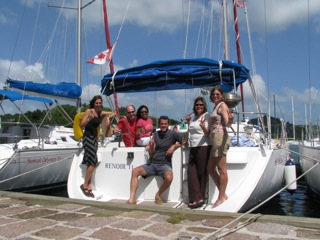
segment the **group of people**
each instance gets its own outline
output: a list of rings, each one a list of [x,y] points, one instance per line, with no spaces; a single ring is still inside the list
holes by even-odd
[[[215,208],[228,199],[226,192],[228,180],[226,157],[230,144],[230,139],[226,129],[229,125],[228,112],[228,107],[224,100],[223,90],[220,86],[216,86],[211,90],[210,99],[214,104],[214,110],[210,115],[207,110],[207,106],[204,98],[198,97],[194,100],[193,109],[193,114],[186,114],[186,120],[189,126],[188,140],[190,150],[187,174],[188,178],[189,208],[197,208],[205,204],[205,195],[209,174],[216,185],[219,192],[218,198],[211,207]],[[174,151],[187,142],[182,140],[182,135],[175,131],[169,129],[169,120],[168,116],[160,116],[158,123],[160,130],[154,131],[152,119],[147,116],[149,112],[148,107],[144,105],[140,106],[135,115],[135,107],[129,104],[126,108],[126,116],[120,119],[113,131],[114,135],[121,132],[126,147],[145,146],[151,157],[152,161],[133,169],[130,184],[130,196],[127,202],[129,204],[136,204],[136,193],[140,177],[146,178],[150,176],[163,176],[163,181],[158,191],[155,196],[155,203],[162,204],[161,194],[165,192],[171,184],[173,177],[171,160]],[[83,160],[83,164],[87,164],[87,171],[84,183],[80,187],[84,194],[92,197],[91,182],[92,173],[97,165],[97,135],[96,130],[105,115],[113,117],[116,113],[102,111],[102,100],[100,96],[95,96],[90,103],[90,107],[86,111],[80,126],[85,128],[84,134],[83,145],[85,151]],[[109,121],[103,124],[110,124]],[[194,115],[193,120],[190,115]]]

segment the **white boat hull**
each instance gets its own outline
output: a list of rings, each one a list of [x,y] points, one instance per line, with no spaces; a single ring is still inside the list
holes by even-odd
[[[20,191],[27,192],[65,185],[67,184],[68,176],[73,157],[76,153],[81,151],[81,147],[79,146],[78,142],[72,139],[73,131],[71,129],[60,127],[47,127],[43,130],[47,131],[48,139],[39,145],[39,139],[23,139],[16,143],[18,144],[12,143],[0,144],[0,190]]]
[[[216,208],[212,209],[211,205],[217,198],[218,192],[212,180],[209,180],[207,195],[207,205],[201,209],[209,211],[236,212],[245,211],[255,206],[279,190],[283,187],[284,177],[284,164],[288,156],[288,152],[284,149],[269,150],[264,148],[262,151],[260,147],[230,147],[227,157],[229,183],[228,181],[227,192],[229,199]],[[131,173],[132,169],[147,162],[144,147],[138,147],[132,148],[118,147],[118,142],[111,142],[105,147],[98,148],[98,156],[100,163],[94,172],[92,184],[95,198],[86,197],[81,191],[80,186],[84,181],[84,177],[86,170],[86,166],[81,164],[83,155],[82,152],[75,156],[70,170],[68,182],[68,194],[70,198],[92,200],[108,202],[121,202],[125,203],[129,198]],[[180,148],[174,152],[172,160],[172,166],[174,178],[170,187],[161,197],[166,202],[164,206],[186,208],[188,201],[187,174],[187,165],[189,150],[188,148]],[[162,177],[150,177],[146,179],[142,178],[139,179],[139,185],[136,196],[138,204],[147,205],[153,204],[155,195],[162,181]],[[133,158],[128,158],[129,153],[133,153]]]
[[[309,188],[313,191],[319,195],[320,195],[320,168],[319,163],[316,167],[315,165],[320,161],[320,145],[319,140],[315,140],[313,144],[312,145],[310,141],[303,141],[303,143],[299,145],[299,149],[300,157],[299,159],[302,173],[306,173],[304,176],[305,179]],[[309,169],[314,168],[311,170]],[[309,171],[308,173],[305,172]]]

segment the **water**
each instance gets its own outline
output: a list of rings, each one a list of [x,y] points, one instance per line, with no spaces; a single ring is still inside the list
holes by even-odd
[[[320,204],[320,196],[319,196],[309,189],[303,177],[297,181],[297,188],[293,194],[289,193],[286,189],[265,204],[252,213],[257,213],[273,215],[278,215],[304,217],[309,217],[320,218],[320,208],[318,207]],[[298,177],[302,174],[301,169],[299,165],[299,155],[295,154],[289,154],[296,164],[297,176]],[[294,145],[289,147],[293,152],[298,152],[298,146]]]
[[[297,190],[292,194],[285,190],[280,193],[259,208],[251,213],[258,213],[270,215],[295,216],[298,217],[305,217],[320,218],[320,196],[317,195],[308,188],[304,179],[305,178],[298,179]],[[58,189],[44,192],[38,192],[38,194],[63,197],[68,197],[67,187]],[[299,163],[299,156],[292,154],[291,156],[295,161],[295,163]],[[297,165],[297,177],[301,175],[301,170],[298,164]],[[292,150],[297,152],[297,146],[293,146]]]
[[[319,209],[320,201],[320,197],[309,189],[306,184],[305,180],[302,178],[298,180],[297,190],[292,194],[285,190],[273,198],[265,204],[252,213],[257,213],[273,215],[293,216],[302,217],[307,217],[320,218],[320,207]],[[301,170],[297,166],[297,176],[301,176]]]

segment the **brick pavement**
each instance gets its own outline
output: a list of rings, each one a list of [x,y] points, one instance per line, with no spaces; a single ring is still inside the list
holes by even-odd
[[[320,219],[314,219],[298,217],[268,216],[257,216],[251,215],[230,224],[240,214],[206,213],[199,211],[184,210],[159,207],[145,207],[137,205],[116,204],[82,201],[63,198],[18,193],[0,192],[0,239],[19,239],[23,240],[40,239],[99,239],[112,240],[119,239],[138,240],[177,239],[181,240],[192,239],[233,239],[244,240],[259,239],[264,240],[287,239],[320,239]]]

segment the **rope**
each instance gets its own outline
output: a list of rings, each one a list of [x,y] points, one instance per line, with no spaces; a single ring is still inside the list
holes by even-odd
[[[122,30],[124,23],[125,20],[131,3],[131,0],[129,0],[129,2],[127,6],[125,14],[122,20],[118,34],[114,44],[112,48],[112,50],[110,58],[112,59],[112,56],[114,51],[116,47],[116,43],[117,43],[120,37],[120,34]]]

